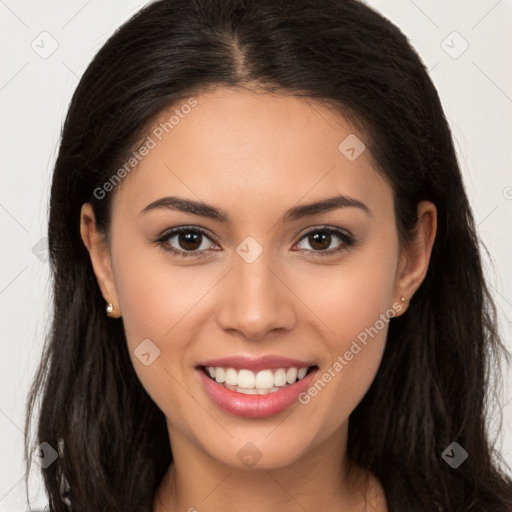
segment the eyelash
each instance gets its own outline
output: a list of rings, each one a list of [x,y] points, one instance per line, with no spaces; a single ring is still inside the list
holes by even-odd
[[[326,233],[336,235],[342,242],[338,248],[329,250],[317,251],[306,249],[299,249],[298,252],[308,252],[312,253],[313,257],[324,257],[348,250],[352,246],[356,245],[357,241],[354,236],[343,230],[336,228],[326,226],[324,227],[316,228],[306,233],[300,238],[299,243],[305,238],[314,233]],[[187,233],[196,232],[213,241],[206,231],[198,227],[192,227],[184,226],[164,232],[159,238],[155,240],[155,243],[160,246],[166,251],[177,257],[206,257],[207,250],[197,251],[182,251],[174,249],[168,245],[169,239],[182,233]]]

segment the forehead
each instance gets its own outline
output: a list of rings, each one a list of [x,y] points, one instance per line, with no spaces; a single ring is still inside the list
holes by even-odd
[[[260,208],[264,200],[277,205],[296,203],[306,195],[311,199],[337,193],[351,195],[363,201],[384,199],[383,194],[390,195],[390,190],[382,177],[375,171],[372,156],[365,148],[364,139],[344,117],[319,102],[299,96],[253,92],[237,89],[220,89],[183,100],[160,114],[146,134],[145,145],[149,148],[134,169],[123,182],[116,199],[142,210],[149,202],[166,195],[179,195],[214,203],[221,201],[228,206],[238,198],[238,203],[249,207],[252,202]]]

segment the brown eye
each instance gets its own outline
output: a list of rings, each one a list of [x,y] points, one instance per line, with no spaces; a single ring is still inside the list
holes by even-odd
[[[187,250],[187,251],[196,250],[201,246],[202,234],[194,232],[183,232],[176,235],[178,244],[181,248]]]
[[[327,233],[323,232],[321,233],[317,232],[314,234],[310,234],[307,239],[313,249],[320,250],[324,250],[329,249],[331,242],[332,237],[331,233]]]
[[[345,250],[350,246],[354,244],[354,238],[347,233],[341,230],[333,228],[322,228],[306,233],[298,244],[299,250],[310,252],[316,255],[328,255]],[[304,241],[309,244],[310,248],[300,246]],[[336,245],[336,238],[338,242]]]
[[[171,230],[163,234],[156,242],[165,249],[175,255],[184,257],[193,256],[203,256],[211,247],[208,242],[215,245],[207,234],[198,228],[190,228],[185,227]]]

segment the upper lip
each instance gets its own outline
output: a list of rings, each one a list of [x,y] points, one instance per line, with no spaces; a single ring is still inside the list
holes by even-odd
[[[219,367],[241,369],[246,369],[254,371],[259,371],[267,369],[289,368],[294,367],[299,368],[315,366],[315,362],[295,359],[277,355],[267,355],[260,357],[252,357],[242,354],[233,356],[205,361],[198,366],[211,367]]]

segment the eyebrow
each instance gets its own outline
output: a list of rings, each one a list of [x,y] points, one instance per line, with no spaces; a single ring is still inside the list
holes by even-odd
[[[172,209],[219,221],[226,224],[231,224],[231,220],[229,214],[224,210],[215,207],[206,203],[178,197],[176,196],[169,196],[158,199],[146,206],[140,213],[143,214],[159,209]],[[292,207],[283,216],[281,221],[285,223],[297,220],[307,216],[315,215],[341,208],[356,208],[360,209],[371,216],[371,211],[367,205],[356,199],[343,195],[339,195],[311,203]]]

